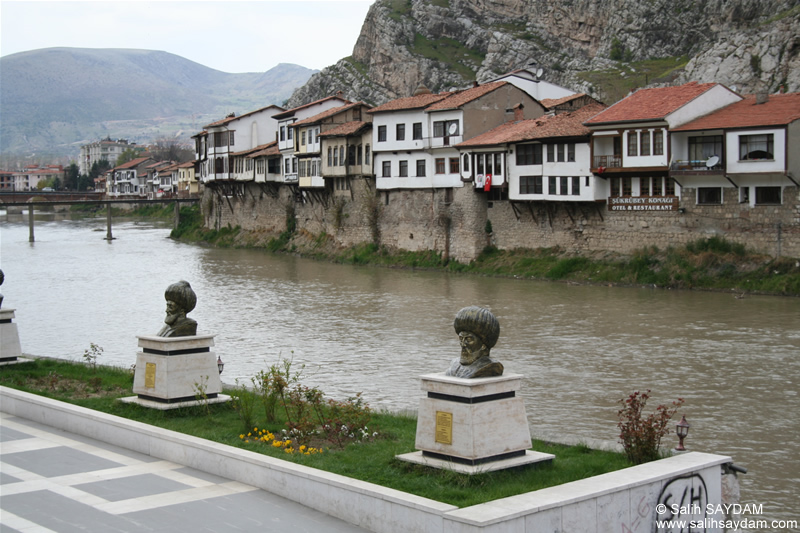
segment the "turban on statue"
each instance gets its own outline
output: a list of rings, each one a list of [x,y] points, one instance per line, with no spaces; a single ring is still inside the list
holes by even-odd
[[[487,309],[475,306],[470,306],[462,309],[457,313],[454,322],[454,327],[457,334],[463,331],[471,332],[483,341],[486,346],[491,349],[496,343],[499,337],[500,331],[500,326],[495,316]]]
[[[197,298],[189,283],[182,280],[172,284],[165,290],[165,297],[167,300],[175,302],[187,313],[193,310],[197,302]]]

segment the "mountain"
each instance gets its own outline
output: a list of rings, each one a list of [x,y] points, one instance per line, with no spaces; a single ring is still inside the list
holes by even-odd
[[[290,97],[289,106],[299,105],[342,90],[347,98],[375,104],[410,95],[421,83],[435,92],[471,86],[474,81],[483,82],[513,70],[533,65],[544,70],[543,79],[613,104],[634,88],[696,81],[722,83],[741,92],[778,91],[781,87],[790,92],[800,91],[800,8],[796,0],[469,0],[376,0],[369,10],[352,55],[316,74]]]
[[[77,155],[80,144],[106,137],[123,138],[142,144],[167,136],[187,141],[205,125],[232,112],[240,114],[273,104],[280,105],[316,71],[292,64],[281,64],[263,73],[231,74],[212,69],[176,55],[161,51],[122,49],[51,48],[14,54],[0,58],[0,118],[2,122],[0,133],[0,150],[4,154],[44,151],[53,154]]]

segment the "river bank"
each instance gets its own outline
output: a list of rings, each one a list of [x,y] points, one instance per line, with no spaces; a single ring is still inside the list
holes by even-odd
[[[303,257],[343,264],[370,265],[386,267],[436,270],[456,273],[585,284],[721,291],[735,292],[740,298],[752,293],[800,297],[800,259],[757,254],[717,236],[696,240],[683,247],[661,249],[655,245],[641,249],[630,255],[607,252],[584,256],[559,248],[501,250],[489,244],[475,260],[467,264],[443,258],[441,253],[432,251],[414,252],[396,250],[374,243],[365,243],[345,248],[336,245],[334,239],[325,233],[314,235],[304,230],[296,230],[290,222],[282,233],[245,230],[239,227],[225,227],[219,230],[206,230],[198,206],[181,209],[181,224],[171,233],[174,239],[224,248],[262,249],[269,252],[295,254]],[[487,233],[487,242],[491,242],[491,233]]]

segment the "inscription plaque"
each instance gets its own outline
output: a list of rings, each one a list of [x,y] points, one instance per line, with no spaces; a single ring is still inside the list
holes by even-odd
[[[440,411],[436,411],[435,442],[450,445],[452,444],[452,413]]]
[[[156,363],[146,363],[145,374],[145,388],[155,388],[156,372]]]

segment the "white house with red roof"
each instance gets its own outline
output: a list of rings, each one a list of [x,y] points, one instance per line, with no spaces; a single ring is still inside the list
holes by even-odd
[[[534,64],[527,68],[514,70],[490,81],[506,81],[516,86],[529,94],[530,96],[539,101],[565,98],[574,95],[574,91],[541,79],[544,71]]]
[[[753,95],[671,130],[671,149],[673,157],[670,175],[684,186],[695,190],[696,206],[735,203],[751,206],[780,205],[786,201],[785,187],[800,187],[800,93],[755,96]]]
[[[584,123],[592,132],[592,171],[609,181],[609,210],[677,210],[680,191],[669,174],[671,155],[669,138],[670,130],[742,99],[742,97],[720,84],[691,82],[680,86],[644,89],[632,93]]]
[[[554,115],[547,115],[536,119],[511,121],[456,146],[475,163],[472,167],[472,176],[476,188],[485,190],[486,176],[490,174],[492,160],[507,160],[506,176],[492,176],[488,179],[493,183],[506,179],[508,183],[508,200],[516,201],[593,202],[606,199],[608,192],[607,181],[592,174],[590,166],[590,130],[582,123],[603,110],[606,107],[596,101],[579,109]]]
[[[464,187],[464,181],[470,179],[474,162],[469,159],[463,159],[456,145],[483,133],[515,117],[515,107],[523,118],[535,118],[544,114],[544,107],[522,90],[507,82],[492,82],[461,91],[433,94],[423,88],[413,96],[394,100],[370,110],[373,117],[373,147],[376,188],[380,190]],[[492,159],[493,174],[502,176],[505,160],[500,159],[496,162]],[[504,185],[501,179],[494,186],[498,189]]]
[[[337,95],[331,96],[288,110],[272,115],[278,125],[278,146],[282,159],[282,172],[283,182],[292,183],[298,183],[298,158],[296,153],[301,147],[300,143],[301,139],[296,139],[294,124],[334,108],[353,103],[341,97],[341,91]],[[313,153],[314,142],[319,143],[318,139],[319,129],[316,127],[311,129],[311,148]],[[302,146],[304,150],[308,148],[306,144]],[[308,139],[304,141],[308,143]]]
[[[139,157],[117,166],[109,171],[106,186],[107,188],[106,193],[110,196],[114,197],[131,195],[134,196],[142,196],[146,195],[148,188],[148,170],[156,161],[149,157]]]
[[[326,186],[324,176],[345,177],[351,174],[363,175],[364,149],[369,153],[369,141],[363,142],[360,134],[371,125],[371,116],[365,112],[371,108],[363,102],[355,102],[332,108],[307,118],[295,122],[288,126],[295,141],[294,157],[298,160],[298,184],[301,189],[322,188]],[[358,132],[360,136],[340,135],[331,136],[326,134],[333,130],[339,130],[339,133]]]
[[[221,120],[205,125],[203,133],[194,136],[196,143],[196,158],[199,163],[200,180],[206,182],[218,180],[223,181],[232,181],[237,179],[236,174],[244,174],[245,156],[255,148],[275,140],[278,124],[275,114],[285,110],[279,106],[272,105],[238,116],[231,114]]]

